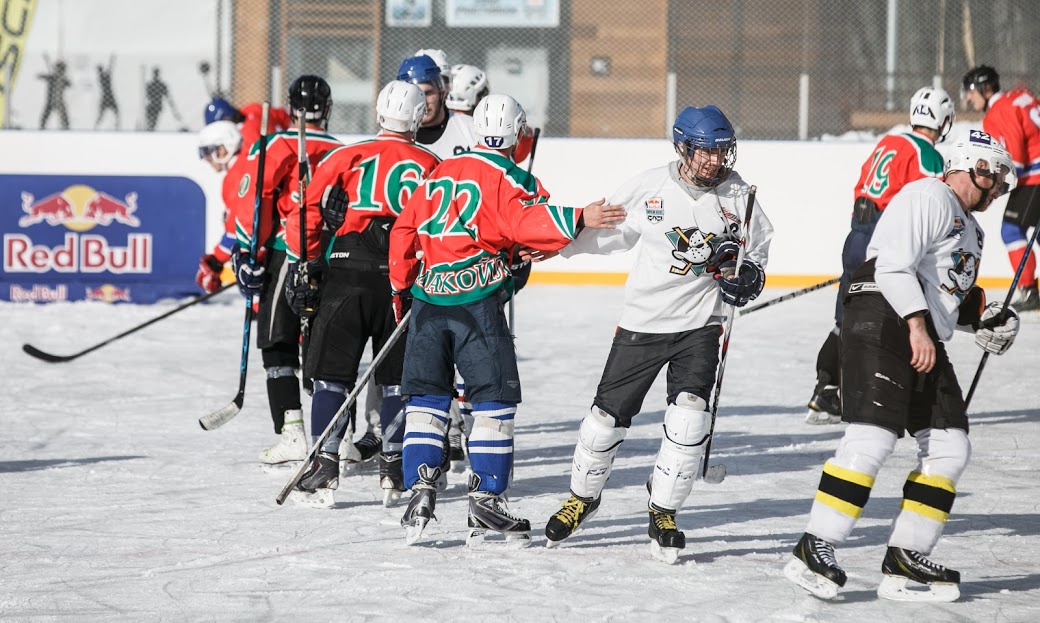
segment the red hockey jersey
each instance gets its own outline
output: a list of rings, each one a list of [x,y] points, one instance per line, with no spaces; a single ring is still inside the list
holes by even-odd
[[[497,152],[477,148],[441,162],[412,196],[390,233],[390,281],[395,290],[410,288],[415,298],[439,305],[459,305],[487,298],[502,286],[512,293],[512,280],[507,257],[514,245],[518,244],[546,251],[558,250],[575,238],[582,209],[548,205],[548,196],[537,179]],[[421,261],[416,250],[422,251]]]
[[[854,200],[863,197],[873,200],[879,211],[884,210],[895,195],[908,183],[927,177],[943,177],[943,159],[930,140],[922,135],[915,132],[886,135],[879,141],[871,155],[861,167],[861,174],[854,191]]]
[[[1000,93],[992,97],[989,103],[989,108],[983,119],[983,130],[1001,142],[1009,153],[1016,170],[1017,186],[1034,185],[1040,184],[1040,103],[1028,90],[1013,90],[1006,93]]]
[[[260,139],[262,119],[262,105],[258,103],[248,103],[238,111],[245,117],[240,126],[240,130],[242,138],[241,156],[245,159],[250,149]],[[289,130],[293,128],[293,122],[287,110],[283,108],[276,108],[272,107],[269,112],[268,127],[268,134]]]
[[[372,218],[379,217],[395,218],[400,215],[408,199],[439,162],[437,156],[430,151],[397,134],[381,133],[374,138],[353,145],[338,147],[328,152],[314,170],[307,192],[307,259],[314,260],[320,252],[320,233],[324,224],[320,207],[321,196],[327,187],[334,184],[343,187],[351,201],[344,222],[334,234],[338,236],[365,230]],[[290,261],[297,261],[299,257],[299,211],[294,210],[289,213],[286,225],[286,240]]]
[[[261,204],[259,245],[273,249],[286,250],[284,220],[290,212],[298,209],[299,166],[298,159],[298,134],[295,130],[275,134],[268,137]],[[253,210],[255,199],[255,180],[258,167],[260,142],[251,147],[249,157],[248,184],[239,191],[243,193],[237,200],[236,217],[236,237],[241,248],[248,248],[253,234]],[[309,173],[327,152],[343,144],[324,131],[306,130],[306,148]],[[272,205],[277,200],[278,223],[273,223],[274,209]]]
[[[221,239],[213,248],[212,253],[220,262],[225,263],[230,259],[230,254],[234,247],[238,246],[236,240],[236,224],[237,212],[244,195],[248,193],[249,180],[247,174],[250,164],[246,157],[234,156],[231,160],[222,182],[222,198],[225,206],[224,219],[225,230]],[[248,211],[252,214],[252,203]]]

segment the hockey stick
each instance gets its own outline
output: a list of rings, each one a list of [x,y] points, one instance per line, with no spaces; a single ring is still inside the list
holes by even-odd
[[[307,249],[306,194],[309,172],[309,164],[306,149],[306,110],[302,108],[297,111],[298,123],[298,206],[300,225],[300,250],[298,264],[303,283],[309,283]],[[301,343],[306,346],[309,342],[309,319],[301,314],[300,322]],[[301,368],[306,371],[306,354],[307,348],[303,348],[301,355]],[[305,311],[313,312],[312,308]]]
[[[541,131],[541,128],[535,128],[533,132],[532,146],[528,162],[527,172],[530,176],[533,167],[537,146]],[[511,334],[515,337],[515,298],[516,292],[514,291],[513,296],[510,297],[508,305],[508,324]],[[514,259],[510,256],[510,262]]]
[[[199,419],[200,426],[205,430],[213,430],[225,424],[238,414],[243,405],[246,385],[253,310],[253,298],[252,293],[246,300],[241,353],[239,383],[237,394],[228,405]],[[249,248],[248,264],[251,268],[255,267],[259,244],[261,206],[262,202],[267,141],[267,133],[270,104],[266,101],[262,104],[261,127],[257,172],[257,186],[254,201],[253,228]]]
[[[733,307],[726,320],[713,402],[711,409],[711,422],[703,459],[702,478],[710,484],[718,484],[726,477],[726,468],[724,464],[709,466],[710,453],[721,391],[727,359],[734,317],[737,309]],[[745,257],[748,234],[757,190],[757,186],[752,185],[749,192],[744,219],[743,228],[735,269],[734,276],[739,277],[740,269]]]
[[[401,321],[375,356],[365,373],[356,382],[354,388],[340,407],[322,433],[311,447],[308,455],[279,493],[275,500],[280,506],[300,481],[308,468],[315,455],[330,436],[340,419],[349,412],[350,407],[354,404],[361,390],[366,386],[378,367],[388,355],[390,351],[404,333],[410,318],[411,309],[402,317]]]
[[[109,344],[158,322],[183,310],[214,297],[235,284],[227,284],[216,291],[199,296],[173,309],[121,333],[78,352],[70,355],[57,355],[45,352],[28,343],[22,345],[22,349],[25,353],[37,359],[51,363],[59,363],[71,361],[101,348]]]
[[[794,292],[787,294],[739,311],[737,316],[743,316],[755,311],[792,299],[811,292],[820,289],[836,284],[840,281],[840,277],[836,277]]]
[[[1003,303],[1000,313],[983,323],[984,327],[991,328],[1006,320],[1009,305],[1033,248],[1037,241],[1040,226],[1036,226],[1020,261],[1008,292]],[[986,350],[983,354],[965,400],[965,412],[971,401],[990,353]]]

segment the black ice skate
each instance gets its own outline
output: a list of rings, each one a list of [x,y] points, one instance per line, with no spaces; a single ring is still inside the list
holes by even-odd
[[[808,403],[808,413],[805,421],[809,424],[835,424],[841,422],[841,405],[838,385],[827,385],[816,391]]]
[[[464,472],[466,467],[465,440],[461,428],[456,428],[454,420],[448,433],[449,449],[448,456],[451,471],[458,473]]]
[[[793,550],[794,558],[784,567],[784,574],[790,580],[818,597],[825,599],[833,599],[837,594],[839,588],[845,585],[847,578],[846,574],[836,561],[833,545],[809,533],[805,532]]]
[[[1017,312],[1031,311],[1040,309],[1040,293],[1036,284],[1030,286],[1022,286],[1018,287],[1011,303]]]
[[[882,566],[884,577],[878,589],[878,596],[889,600],[906,601],[951,602],[959,598],[960,572],[948,569],[931,561],[919,552],[895,547],[888,547]],[[911,581],[926,585],[928,590],[915,590],[907,589],[907,584]]]
[[[324,452],[319,452],[298,484],[293,494],[293,500],[302,505],[320,508],[331,508],[335,503],[333,491],[338,488],[339,476],[339,457],[335,454]]]
[[[440,467],[430,468],[424,463],[418,467],[419,479],[412,488],[413,492],[401,522],[402,527],[406,528],[406,545],[412,545],[420,539],[427,524],[432,520],[436,520],[434,513],[436,502],[436,484],[442,475]]]
[[[343,469],[343,476],[347,476],[355,474],[363,464],[373,460],[380,452],[382,445],[382,441],[378,436],[371,432],[366,432],[358,441],[353,443],[351,448],[344,454]]]
[[[569,499],[563,503],[562,507],[548,521],[545,528],[545,533],[547,540],[546,546],[550,548],[557,546],[565,539],[574,534],[582,525],[586,521],[592,518],[597,513],[601,498],[590,499],[580,497],[572,493]]]
[[[651,503],[648,508],[649,516],[649,523],[648,534],[651,539],[651,556],[668,564],[676,564],[680,550],[685,549],[685,534],[677,528],[675,521],[675,511],[660,508]]]
[[[396,504],[406,489],[404,483],[402,471],[402,456],[400,452],[380,453],[379,462],[380,486],[383,492],[383,502],[385,508]]]
[[[504,542],[521,547],[527,547],[530,543],[529,533],[531,529],[529,520],[515,516],[509,510],[506,496],[478,490],[480,479],[476,474],[471,474],[469,482],[469,502],[468,525],[470,529],[467,539],[467,545],[472,548],[481,546],[489,532],[504,537]]]

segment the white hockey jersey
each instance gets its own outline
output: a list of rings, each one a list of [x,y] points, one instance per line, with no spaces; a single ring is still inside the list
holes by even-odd
[[[719,287],[705,268],[716,247],[724,240],[739,240],[749,187],[735,171],[715,189],[701,189],[687,184],[679,176],[676,162],[649,170],[628,181],[608,199],[608,203],[624,205],[627,219],[614,230],[586,229],[560,252],[566,258],[579,253],[616,253],[636,248],[634,263],[627,280],[624,307],[619,325],[626,330],[644,333],[673,333],[697,329],[712,324],[719,324],[730,311],[719,295]],[[745,255],[765,267],[773,228],[756,198]]]
[[[893,199],[878,221],[866,253],[866,259],[876,258],[875,280],[881,292],[897,314],[904,317],[915,312],[928,309],[940,340],[948,342],[957,326],[958,308],[968,290],[975,284],[984,240],[984,232],[972,214],[963,209],[955,193],[942,180],[927,178],[907,184]]]
[[[439,138],[432,143],[422,145],[443,160],[473,148],[476,144],[477,140],[473,118],[464,114],[450,113],[445,129]]]

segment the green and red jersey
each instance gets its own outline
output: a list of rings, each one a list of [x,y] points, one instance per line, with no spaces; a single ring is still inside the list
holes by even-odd
[[[486,298],[503,286],[512,292],[512,276],[509,270],[509,255],[515,244],[545,251],[557,251],[577,236],[582,209],[549,205],[548,195],[536,178],[499,153],[479,147],[441,162],[411,197],[393,227],[390,237],[390,281],[395,290],[402,291],[410,287],[415,298],[437,305],[461,305]]]
[[[928,138],[915,132],[886,135],[879,141],[871,155],[862,165],[860,177],[855,188],[855,199],[862,197],[872,200],[880,212],[884,210],[897,192],[910,182],[927,177],[943,177],[943,158]]]

